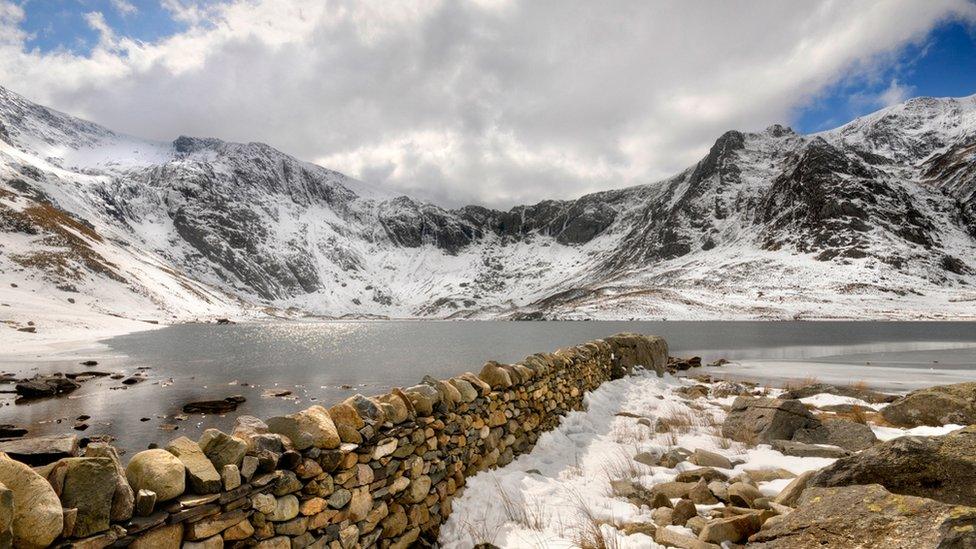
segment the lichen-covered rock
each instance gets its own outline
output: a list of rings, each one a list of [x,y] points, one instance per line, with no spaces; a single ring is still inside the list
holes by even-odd
[[[460,393],[456,387],[450,383],[436,379],[428,375],[423,378],[422,382],[433,387],[439,392],[440,400],[448,405],[449,409],[453,409],[455,405],[461,401],[461,397]]]
[[[219,492],[221,488],[221,479],[214,465],[196,442],[186,437],[179,437],[168,444],[165,449],[178,458],[185,467],[189,489],[198,494],[206,494]]]
[[[931,387],[918,390],[896,400],[881,410],[882,416],[891,424],[902,427],[935,426],[950,424],[968,425],[976,424],[976,382],[963,383]]]
[[[145,489],[154,492],[158,501],[165,501],[177,497],[185,492],[185,469],[181,461],[170,453],[162,449],[152,449],[140,452],[134,455],[126,468],[126,477],[133,490],[137,491]]]
[[[976,424],[941,436],[926,437],[918,436],[906,436],[883,442],[859,453],[839,460],[818,472],[809,482],[810,486],[831,487],[861,484],[880,484],[890,492],[929,498],[952,504],[976,506]]]
[[[55,464],[55,468],[64,467],[63,484],[59,490],[62,507],[77,509],[77,516],[72,533],[74,537],[86,537],[107,530],[110,525],[112,502],[118,479],[118,473],[111,459],[107,458],[66,458]]]
[[[360,444],[363,440],[359,430],[365,426],[365,422],[355,407],[346,402],[341,402],[328,409],[331,418],[335,426],[341,441],[347,443]]]
[[[955,506],[924,498],[893,494],[876,484],[831,488],[811,487],[804,492],[795,510],[768,524],[752,537],[750,547],[765,549],[789,549],[801,547],[849,547],[855,539],[857,547],[869,549],[912,548],[919,547],[962,548],[976,546],[976,508]]]
[[[382,404],[387,406],[387,420],[395,424],[401,423],[410,419],[410,409],[406,401],[400,397],[392,393],[388,393],[375,398]]]
[[[300,508],[299,502],[296,496],[289,494],[280,497],[276,499],[274,509],[267,516],[268,520],[276,522],[282,522],[290,520],[298,516]]]
[[[378,402],[373,399],[360,394],[356,394],[342,402],[353,407],[361,418],[372,421],[377,424],[381,424],[386,421],[385,414]]]
[[[84,457],[101,457],[111,459],[117,473],[117,482],[112,499],[111,514],[111,520],[118,522],[126,521],[133,516],[135,496],[125,477],[125,472],[118,453],[115,448],[105,443],[91,441],[85,449]]]
[[[796,430],[805,429],[814,431],[821,427],[820,421],[811,414],[799,400],[784,400],[768,398],[757,398],[740,396],[735,399],[722,427],[722,435],[733,440],[748,443],[769,443],[774,440],[791,440]]]
[[[227,463],[239,466],[247,450],[247,443],[243,440],[226,434],[216,429],[208,429],[203,432],[198,442],[199,446],[216,471],[223,468]],[[216,478],[219,484],[219,474]]]
[[[29,549],[47,547],[63,531],[63,514],[60,500],[49,483],[25,464],[15,461],[0,452],[0,482],[13,493],[13,542],[15,547]]]
[[[493,389],[502,390],[511,387],[514,383],[508,370],[498,363],[493,361],[489,361],[483,367],[478,377],[489,385]]]
[[[139,535],[128,548],[132,549],[180,549],[182,544],[184,527],[183,523],[176,523],[157,527]]]
[[[291,415],[275,417],[268,420],[267,423],[271,432],[280,434],[289,438],[296,450],[303,450],[311,447],[327,449],[332,449],[340,447],[341,441],[335,426],[327,410],[321,406],[317,405]]]
[[[433,414],[434,407],[439,403],[440,395],[436,389],[426,384],[419,384],[403,390],[403,394],[407,397],[418,416],[429,416]]]
[[[470,382],[461,378],[454,378],[449,381],[458,391],[462,402],[469,403],[475,401],[478,396],[478,392]]]

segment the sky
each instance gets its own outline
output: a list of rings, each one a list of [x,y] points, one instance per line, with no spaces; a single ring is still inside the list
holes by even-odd
[[[597,2],[583,0],[0,0],[0,84],[30,99],[132,135],[166,141],[182,135],[265,142],[288,153],[392,190],[450,206],[472,203],[501,207],[656,181],[675,174],[700,159],[720,134],[729,129],[756,130],[781,122],[807,134],[833,128],[856,117],[915,96],[964,96],[976,93],[976,0],[759,0],[751,2],[642,0]]]

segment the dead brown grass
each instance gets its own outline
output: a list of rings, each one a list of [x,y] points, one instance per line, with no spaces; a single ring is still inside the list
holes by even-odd
[[[783,383],[782,388],[785,391],[795,390],[820,383],[819,379],[813,376],[809,376],[796,380],[789,380]]]

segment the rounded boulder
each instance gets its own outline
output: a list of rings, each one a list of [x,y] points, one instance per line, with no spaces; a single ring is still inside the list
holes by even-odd
[[[155,492],[158,501],[165,501],[177,497],[185,492],[185,467],[179,459],[168,451],[161,449],[151,449],[134,454],[126,469],[126,477],[133,490],[137,492],[143,489]]]
[[[50,483],[25,464],[9,459],[6,454],[0,453],[0,482],[13,492],[14,513],[13,520],[13,546],[29,549],[47,547],[59,536],[63,528],[63,513],[60,501]]]

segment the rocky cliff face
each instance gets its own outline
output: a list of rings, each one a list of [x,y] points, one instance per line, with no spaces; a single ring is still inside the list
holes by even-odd
[[[34,104],[0,87],[0,268],[6,278],[31,280],[96,292],[109,280],[120,291],[178,316],[215,307],[289,307],[324,315],[543,318],[913,317],[966,316],[976,261],[976,98],[913,100],[854,121],[836,130],[805,137],[777,124],[759,133],[726,132],[699,163],[666,181],[566,200],[549,200],[504,211],[472,206],[451,210],[376,189],[331,170],[294,159],[266,145],[184,137],[166,144],[131,138]],[[91,234],[70,229],[73,223],[87,227]]]

